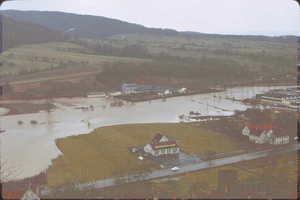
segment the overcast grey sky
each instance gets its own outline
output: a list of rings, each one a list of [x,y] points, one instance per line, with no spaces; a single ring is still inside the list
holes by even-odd
[[[18,1],[5,3],[2,9],[39,10],[60,11],[109,17],[144,25],[149,27],[172,28],[181,31],[195,31],[209,33],[236,34],[252,34],[275,35],[287,35],[289,34],[300,35],[300,7],[292,0],[197,0],[16,0]]]

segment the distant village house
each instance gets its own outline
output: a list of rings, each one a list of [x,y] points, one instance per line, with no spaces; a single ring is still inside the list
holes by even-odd
[[[263,144],[278,145],[289,144],[290,142],[290,136],[285,134],[284,132],[275,127],[270,124],[258,124],[250,123],[246,125],[242,131],[242,135],[247,136],[251,142],[258,144]]]

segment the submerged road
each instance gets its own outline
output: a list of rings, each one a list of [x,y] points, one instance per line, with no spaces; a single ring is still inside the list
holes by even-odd
[[[294,145],[284,146],[275,149],[271,149],[260,151],[243,154],[235,156],[222,158],[208,161],[204,161],[199,163],[182,166],[179,170],[174,172],[170,169],[163,169],[143,174],[139,174],[126,176],[118,178],[106,179],[88,183],[78,184],[74,187],[79,190],[92,189],[99,189],[118,185],[126,183],[130,183],[160,178],[198,171],[207,169],[236,163],[265,157],[275,155],[281,154],[289,152],[296,151],[300,149],[300,144],[292,144]],[[42,190],[43,194],[48,194],[56,191],[48,189],[43,191]],[[65,187],[59,188],[59,191],[63,191],[71,186],[67,186]]]

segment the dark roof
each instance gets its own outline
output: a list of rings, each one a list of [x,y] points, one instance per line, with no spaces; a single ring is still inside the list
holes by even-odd
[[[249,123],[245,125],[250,129],[250,134],[257,135],[255,136],[260,136],[262,132],[267,131],[273,129],[273,125],[269,123]]]
[[[255,128],[250,128],[250,134],[257,136],[260,136],[263,131],[261,129]]]
[[[159,133],[157,134],[156,134],[152,140],[153,145],[154,144],[159,143],[159,142],[163,136],[163,135]]]
[[[257,135],[255,136],[260,136],[262,132],[270,130],[273,130],[273,134],[276,136],[283,136],[290,135],[286,132],[288,131],[284,129],[269,123],[261,124],[252,124],[248,123],[246,126],[250,129],[250,134]],[[295,136],[296,134],[296,128],[295,129]],[[294,126],[296,127],[296,125]]]
[[[164,136],[162,134],[158,133],[159,134],[156,134],[152,140],[152,144],[151,145],[154,150],[162,149],[171,148],[178,147],[177,143],[174,141],[160,142],[160,141]]]
[[[272,129],[274,126],[270,123],[247,123],[246,126],[250,129],[258,129],[264,131]]]

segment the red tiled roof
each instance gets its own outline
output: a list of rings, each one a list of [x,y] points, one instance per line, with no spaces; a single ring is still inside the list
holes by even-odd
[[[263,131],[263,130],[256,128],[249,128],[250,130],[250,134],[257,136],[260,136]]]
[[[269,130],[273,128],[273,125],[269,123],[268,124],[266,123],[258,124],[248,123],[247,126],[248,127],[251,129],[259,129],[263,131]]]
[[[254,135],[259,136],[265,131],[269,131],[269,130],[273,129],[273,125],[269,123],[263,123],[259,124],[258,122],[257,124],[251,123],[247,123],[246,125],[250,130],[250,134]]]

